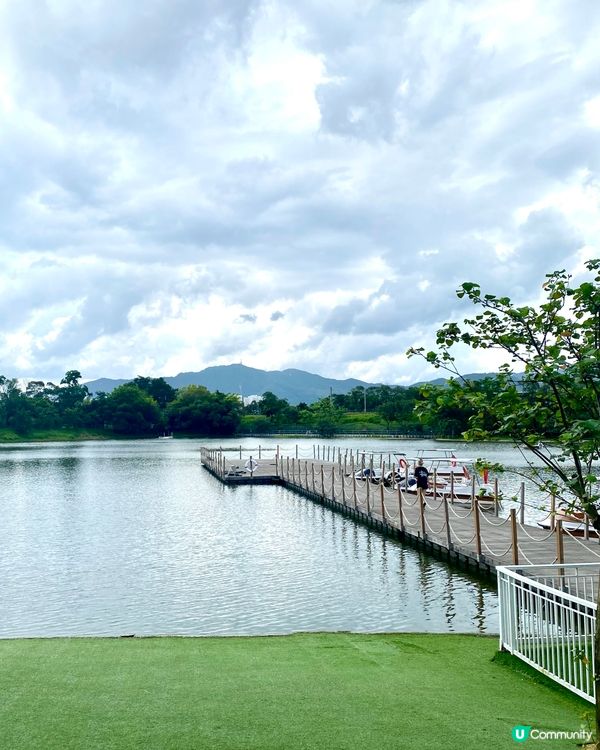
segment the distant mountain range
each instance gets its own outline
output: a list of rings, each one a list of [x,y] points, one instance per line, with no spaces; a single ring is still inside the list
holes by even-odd
[[[190,385],[202,385],[212,391],[241,394],[245,397],[253,395],[261,395],[267,391],[273,392],[277,397],[287,399],[292,405],[302,402],[311,403],[332,393],[344,394],[359,386],[368,387],[374,384],[356,379],[341,380],[328,378],[296,369],[288,369],[281,371],[266,371],[237,364],[209,367],[198,372],[181,373],[173,377],[164,377],[165,381],[175,389]],[[91,393],[104,392],[108,393],[118,386],[131,380],[101,378],[85,383]]]
[[[280,371],[266,371],[237,364],[209,367],[198,372],[187,372],[163,379],[175,389],[190,385],[203,385],[211,391],[240,394],[245,397],[262,394],[271,390],[277,397],[287,399],[290,404],[311,403],[329,395],[330,393],[345,394],[358,386],[368,387],[381,385],[351,378],[342,380],[327,378],[298,369],[287,369]],[[92,394],[102,392],[108,393],[118,386],[131,381],[122,379],[101,378],[85,383]],[[496,373],[474,373],[463,376],[470,380],[478,380],[488,377],[494,377]],[[445,385],[447,378],[438,378],[429,382],[435,385]]]

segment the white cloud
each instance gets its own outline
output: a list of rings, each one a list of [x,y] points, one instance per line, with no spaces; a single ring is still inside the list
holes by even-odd
[[[559,266],[579,270],[583,258],[596,254],[599,245],[600,87],[598,83],[600,6],[548,0],[484,0],[475,4],[459,0],[357,1],[275,0],[154,0],[150,4],[23,0],[0,6],[0,373],[50,379],[75,366],[87,377],[167,374],[237,361],[268,369],[296,366],[335,376],[405,383],[425,376],[424,365],[403,355],[412,343],[430,345],[441,322],[468,314],[453,293],[462,281],[473,280],[524,301],[536,298],[544,274]],[[465,369],[489,369],[497,363],[465,351]]]

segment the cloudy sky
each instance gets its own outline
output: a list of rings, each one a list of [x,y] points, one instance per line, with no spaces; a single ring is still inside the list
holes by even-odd
[[[600,255],[600,2],[587,0],[147,0],[0,0],[0,374],[56,380],[68,369],[80,369],[85,378],[170,375],[234,361],[266,369],[297,367],[326,375],[407,384],[428,375],[424,364],[403,355],[410,345],[432,343],[437,326],[472,312],[454,296],[458,284],[469,279],[523,302],[536,299],[545,273],[560,267],[579,273],[583,259]],[[494,364],[465,354],[464,371],[489,369]]]

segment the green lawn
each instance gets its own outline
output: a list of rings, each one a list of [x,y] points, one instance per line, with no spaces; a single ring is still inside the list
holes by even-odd
[[[511,658],[495,659],[497,638],[425,634],[361,635],[345,633],[245,638],[55,639],[0,641],[0,747],[7,750],[60,748],[221,749],[352,749],[445,748],[449,750],[490,750],[517,746],[510,736],[513,725],[529,725],[545,730],[576,731],[590,705],[557,688],[539,683],[528,671],[515,669]],[[554,749],[576,746],[567,740],[547,743]]]

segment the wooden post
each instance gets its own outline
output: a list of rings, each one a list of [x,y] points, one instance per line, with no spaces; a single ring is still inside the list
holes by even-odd
[[[354,471],[352,467],[352,472],[353,494],[353,503],[355,510],[357,506],[356,482],[356,477]]]
[[[307,491],[309,487],[308,478],[308,463],[306,459],[305,462],[305,488]]]
[[[324,474],[324,467],[322,463],[320,468],[321,480],[321,494],[323,499],[325,499],[325,495]]]
[[[521,481],[520,490],[520,522],[523,526],[525,522],[525,483]]]
[[[474,519],[475,531],[476,549],[478,557],[480,557],[482,553],[481,542],[480,515],[479,517],[479,500],[475,498],[474,505]]]
[[[433,502],[436,502],[437,498],[437,468],[434,468],[433,475]]]
[[[399,481],[397,484],[398,501],[400,529],[404,533],[404,522],[402,502],[402,494]]]
[[[419,510],[420,514],[421,530],[422,538],[424,539],[426,538],[425,515],[425,506],[424,495],[423,491],[417,490],[417,496],[420,501],[419,505],[421,506]]]
[[[297,460],[298,456],[298,444],[296,444],[295,447],[295,457]]]
[[[240,456],[239,454],[240,462],[242,458],[242,445],[240,444],[239,452]]]
[[[366,480],[366,494],[367,510],[367,514],[370,515],[370,480],[368,477]]]
[[[496,476],[494,479],[494,513],[497,518],[499,514],[499,494],[498,479]]]
[[[454,474],[455,473],[451,472],[451,495],[450,499],[453,505],[454,501],[454,497],[455,493],[454,486]]]
[[[332,494],[332,499],[335,503],[336,499],[335,488],[335,463],[334,463],[331,468],[331,472]]]
[[[260,461],[261,458],[261,446],[259,443],[258,450],[258,457]]]
[[[286,468],[287,480],[289,483],[290,475],[290,459],[288,455],[286,458]]]
[[[344,506],[346,505],[345,488],[345,466],[343,471],[341,466],[340,464],[339,471],[341,483],[342,501],[342,502]]]
[[[451,536],[451,532],[449,518],[448,499],[446,498],[443,502],[445,522],[446,534],[447,547],[449,551],[452,547]]]
[[[385,521],[385,515],[384,494],[384,485],[382,480],[380,483],[380,491],[381,511],[381,515],[383,520]]]
[[[313,458],[314,460],[316,456],[315,453],[315,446],[313,443]]]
[[[317,445],[317,459],[320,459],[320,445],[321,444]]]
[[[511,529],[512,560],[514,565],[519,565],[518,548],[517,525],[516,515],[516,511],[513,507],[510,511]]]
[[[562,520],[557,520],[556,525],[556,542],[557,562],[561,564],[564,563],[564,543],[562,529]]]
[[[556,519],[556,498],[554,493],[551,494],[550,515],[550,523],[551,531],[555,531]]]
[[[475,499],[475,475],[474,472],[471,478],[471,511],[474,507]]]
[[[315,463],[311,464],[311,480],[313,494],[315,491],[315,481],[314,468],[314,464]]]

